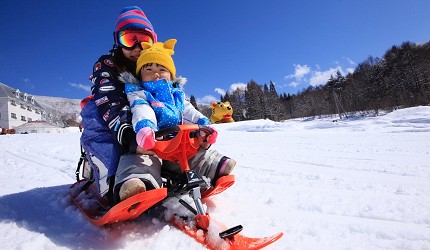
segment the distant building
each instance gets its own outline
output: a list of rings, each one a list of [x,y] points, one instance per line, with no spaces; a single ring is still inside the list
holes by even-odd
[[[7,129],[13,129],[28,122],[37,121],[42,121],[46,120],[46,112],[39,103],[35,100],[33,96],[21,91],[18,89],[14,89],[0,82],[0,127]]]
[[[65,132],[65,129],[48,123],[49,122],[41,121],[32,121],[16,127],[14,129],[15,134],[39,133],[60,133]]]

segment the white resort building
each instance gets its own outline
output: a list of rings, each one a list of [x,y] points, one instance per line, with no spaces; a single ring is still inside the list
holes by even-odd
[[[37,101],[35,101],[34,97],[24,92],[22,92],[18,89],[14,89],[0,82],[0,128],[7,129],[14,129],[19,126],[33,121],[42,121],[46,120],[46,112]]]

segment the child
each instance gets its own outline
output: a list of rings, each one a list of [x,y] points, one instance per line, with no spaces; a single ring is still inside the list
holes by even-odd
[[[159,42],[153,44],[142,42],[141,45],[143,49],[137,61],[136,75],[140,76],[141,83],[129,74],[122,75],[122,79],[125,83],[125,89],[132,113],[132,124],[136,134],[137,143],[143,153],[138,173],[136,173],[137,168],[133,166],[127,169],[118,169],[117,182],[123,182],[118,192],[121,200],[148,189],[158,187],[152,182],[156,179],[159,184],[161,170],[153,171],[154,167],[150,165],[154,160],[146,162],[144,157],[154,157],[151,150],[155,144],[155,131],[164,128],[184,124],[190,124],[209,125],[213,131],[206,142],[202,143],[200,148],[195,156],[189,160],[190,167],[201,175],[211,179],[212,186],[219,177],[230,174],[237,162],[212,150],[206,150],[216,141],[217,132],[211,125],[209,119],[195,109],[191,103],[185,99],[185,95],[181,88],[185,83],[185,78],[176,78],[176,69],[172,57],[176,40],[172,39],[163,43]],[[173,162],[163,161],[161,167],[178,170],[179,166]]]

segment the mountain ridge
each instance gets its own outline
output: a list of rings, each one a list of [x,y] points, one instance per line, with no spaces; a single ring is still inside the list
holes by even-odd
[[[56,112],[70,114],[79,114],[81,110],[80,105],[81,100],[79,99],[74,99],[59,97],[42,96],[38,96],[34,96],[35,99],[48,113],[55,110]]]

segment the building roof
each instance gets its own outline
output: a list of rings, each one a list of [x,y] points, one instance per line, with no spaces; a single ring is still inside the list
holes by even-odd
[[[19,91],[19,89],[15,89],[7,85],[0,82],[0,98],[8,98],[14,100],[19,103],[25,103],[34,107],[40,110],[44,110],[42,106],[35,100],[33,95],[30,95],[24,92]]]
[[[57,128],[55,129],[62,128],[57,126],[47,123],[49,122],[43,121],[31,121],[16,127],[13,129],[22,129],[29,128],[27,129],[34,128]]]

